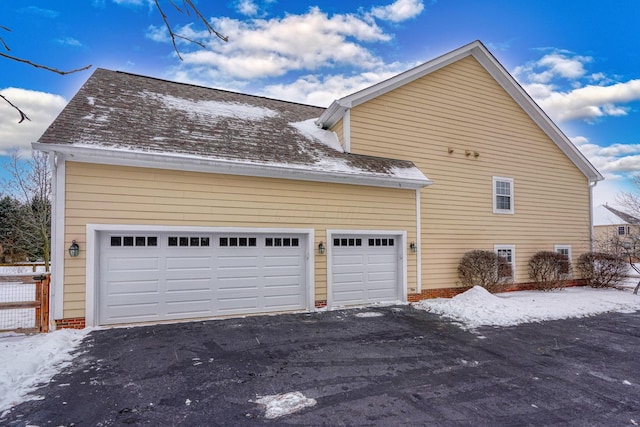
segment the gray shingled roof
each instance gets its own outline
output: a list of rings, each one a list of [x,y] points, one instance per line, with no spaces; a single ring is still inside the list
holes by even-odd
[[[621,219],[625,222],[629,224],[640,224],[640,219],[637,218],[629,214],[611,207],[606,204],[602,206],[605,208]]]
[[[396,177],[429,181],[410,161],[349,154],[342,152],[334,133],[315,128],[312,122],[324,112],[322,108],[231,92],[102,69],[97,69],[37,142],[44,144],[160,154],[245,163],[274,167],[283,166],[326,172]]]

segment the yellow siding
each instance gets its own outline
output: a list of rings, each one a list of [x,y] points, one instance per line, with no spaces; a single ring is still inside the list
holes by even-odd
[[[377,229],[407,231],[407,241],[416,241],[415,191],[348,185],[163,170],[66,162],[65,241],[77,240],[81,247],[86,247],[86,224],[134,224],[230,227],[303,228],[315,229],[315,247],[321,241],[326,241],[326,229]],[[64,318],[84,316],[85,284],[84,251],[80,257],[65,259],[64,290]],[[315,300],[326,300],[326,255],[315,255]],[[408,257],[408,288],[416,287],[416,257]]]
[[[331,129],[337,136],[340,143],[343,148],[345,147],[344,138],[344,130],[343,126],[344,122],[341,118]]]
[[[455,286],[457,280],[456,267],[465,251],[475,249],[493,250],[494,244],[515,244],[517,282],[527,282],[527,262],[531,255],[540,250],[553,250],[554,244],[571,244],[574,260],[589,247],[589,192],[587,179],[473,57],[468,57],[352,109],[351,114],[351,149],[354,153],[412,160],[435,184],[421,191],[422,231],[422,281],[424,289]],[[493,214],[492,176],[514,178],[515,215]]]

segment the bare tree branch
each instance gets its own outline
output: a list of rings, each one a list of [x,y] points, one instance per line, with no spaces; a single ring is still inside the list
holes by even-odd
[[[90,64],[86,66],[79,68],[67,71],[57,69],[40,64],[24,59],[20,58],[0,52],[0,57],[2,57],[19,62],[24,63],[33,67],[47,70],[55,73],[61,75],[66,75],[89,69],[92,65]]]
[[[213,35],[226,42],[228,41],[228,37],[223,35],[214,29],[208,21],[200,12],[194,4],[192,0],[182,0],[182,3],[185,9],[181,9],[173,0],[169,0],[169,3],[180,13],[190,16],[189,8],[191,9],[198,19],[200,21],[204,24],[209,34]],[[154,0],[156,7],[160,14],[171,39],[173,47],[181,61],[183,60],[176,42],[176,39],[181,39],[199,46],[202,48],[207,48],[203,43],[175,33],[170,24],[167,16],[161,6],[159,0]]]
[[[227,43],[228,38],[215,30],[211,24],[199,10],[192,0],[181,0],[182,8],[177,4],[175,0],[166,0],[180,13],[189,16],[192,14],[205,26],[210,35],[214,35]],[[180,60],[183,60],[177,44],[177,40],[183,40],[187,42],[192,43],[202,48],[207,49],[204,43],[179,34],[175,33],[169,22],[168,18],[160,4],[160,0],[154,0],[155,5],[171,38],[174,49]],[[61,75],[66,75],[86,70],[92,67],[92,64],[86,66],[66,71],[55,68],[38,63],[6,53],[0,52],[0,57],[21,63]],[[4,96],[0,94],[0,97],[19,113],[19,124],[27,120],[31,121],[24,111],[12,103]],[[11,49],[1,36],[0,39],[0,44],[8,53]],[[0,30],[11,32],[10,28],[0,25]]]
[[[7,103],[12,107],[17,110],[20,116],[20,121],[19,119],[18,123],[22,123],[25,119],[29,121],[31,121],[31,120],[20,108],[15,105],[4,96],[5,95],[0,94],[0,97]]]

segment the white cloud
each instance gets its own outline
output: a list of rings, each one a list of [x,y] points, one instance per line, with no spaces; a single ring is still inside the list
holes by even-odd
[[[324,76],[310,75],[302,77],[291,83],[274,84],[266,86],[261,94],[265,96],[282,99],[312,105],[326,107],[335,100],[394,76],[410,67],[406,64],[395,63],[386,66],[382,69],[350,76],[338,75],[330,75]]]
[[[541,86],[524,85],[524,87],[548,114],[557,121],[578,120],[585,120],[589,121],[606,116],[623,116],[628,114],[629,108],[616,104],[622,104],[640,100],[640,79],[606,86],[599,86],[591,85],[565,92],[555,91],[547,86],[545,91],[541,90]]]
[[[181,54],[184,60],[172,73],[188,77],[189,81],[202,81],[205,74],[217,76],[216,81],[245,80],[282,76],[290,72],[311,71],[339,66],[350,66],[364,71],[384,67],[383,61],[369,50],[364,43],[388,42],[392,38],[373,22],[364,17],[351,14],[337,14],[330,16],[315,7],[304,14],[268,19],[253,19],[241,21],[229,18],[216,18],[211,21],[218,32],[231,36],[227,44],[211,38],[208,33],[195,31],[189,25],[178,30],[181,35],[208,43],[208,50],[199,49]],[[151,27],[147,37],[166,41],[166,37],[160,29]]]
[[[244,15],[249,16],[255,16],[258,14],[258,10],[259,10],[257,5],[254,1],[250,0],[240,0],[238,3],[237,8],[238,12]]]
[[[396,23],[411,19],[419,15],[424,10],[424,6],[422,0],[397,0],[390,5],[371,8],[371,15],[378,19]]]
[[[586,65],[593,62],[593,57],[577,55],[567,51],[554,49],[551,53],[546,54],[540,59],[515,68],[512,73],[521,83],[523,87],[550,116],[556,121],[582,120],[590,122],[606,117],[624,116],[629,114],[630,108],[624,105],[628,103],[640,100],[640,80],[631,80],[624,82],[615,82],[600,72],[588,73]]]
[[[31,120],[18,123],[19,115],[16,110],[0,99],[0,155],[5,155],[10,151],[15,149],[30,152],[30,144],[38,139],[67,103],[65,99],[59,95],[16,88],[8,88],[0,91],[0,93],[25,112]]]
[[[71,46],[76,47],[82,47],[83,45],[80,41],[72,37],[64,37],[56,40],[57,43],[63,45]]]

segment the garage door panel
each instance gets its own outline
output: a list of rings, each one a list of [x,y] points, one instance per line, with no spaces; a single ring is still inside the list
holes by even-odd
[[[255,313],[306,308],[306,239],[304,235],[286,234],[234,233],[236,234],[166,232],[136,233],[100,232],[100,273],[98,296],[98,317],[101,324],[125,323],[169,319],[208,317],[218,315]],[[135,235],[133,242],[141,247],[131,246],[131,235]]]
[[[178,301],[166,301],[166,315],[171,316],[180,316],[197,317],[197,315],[211,315],[212,311],[211,306],[211,298],[201,299],[189,300],[185,299]]]
[[[227,269],[231,270],[238,269],[253,269],[257,270],[259,264],[258,260],[258,256],[226,256],[219,256],[217,259],[218,264],[218,268],[223,270]]]
[[[127,304],[113,305],[109,306],[108,313],[108,318],[113,319],[116,321],[121,320],[135,319],[137,321],[160,320],[159,311],[159,303],[129,303]]]
[[[191,257],[186,255],[179,257],[166,257],[166,269],[169,271],[175,270],[179,271],[190,270],[211,270],[213,265],[211,256]]]
[[[142,294],[159,294],[159,282],[156,280],[143,281],[139,280],[137,281],[111,281],[106,284],[106,294],[111,297],[120,296],[130,296]]]
[[[160,271],[159,265],[159,261],[157,257],[115,257],[107,259],[109,271],[115,272],[119,271],[124,272],[157,271]]]
[[[258,298],[254,296],[252,297],[224,297],[222,296],[218,298],[218,310],[221,312],[227,312],[232,311],[238,313],[242,312],[249,313],[253,313],[257,311],[258,305]]]
[[[285,296],[279,295],[275,296],[264,296],[264,307],[271,309],[278,309],[282,310],[293,309],[300,305],[300,300],[299,296],[293,295],[287,295]]]
[[[210,278],[206,278],[196,279],[191,278],[189,279],[166,279],[166,292],[169,294],[173,293],[192,292],[199,292],[206,291],[207,293],[211,293],[212,281]]]

